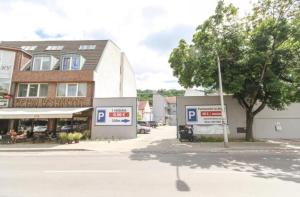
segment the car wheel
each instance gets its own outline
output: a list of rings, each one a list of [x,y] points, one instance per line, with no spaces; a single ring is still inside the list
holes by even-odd
[[[145,130],[143,129],[142,128],[141,133],[145,134]]]

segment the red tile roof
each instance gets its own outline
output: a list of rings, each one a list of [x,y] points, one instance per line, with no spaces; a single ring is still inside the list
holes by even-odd
[[[138,110],[144,110],[146,105],[148,101],[139,101],[138,104]]]
[[[176,97],[165,97],[166,102],[169,104],[176,104]]]

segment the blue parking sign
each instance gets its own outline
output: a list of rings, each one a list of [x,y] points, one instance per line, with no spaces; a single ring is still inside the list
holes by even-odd
[[[197,122],[197,109],[195,108],[189,108],[191,109],[187,109],[187,118],[188,122]]]
[[[106,110],[98,110],[97,113],[97,122],[102,123],[106,122]]]

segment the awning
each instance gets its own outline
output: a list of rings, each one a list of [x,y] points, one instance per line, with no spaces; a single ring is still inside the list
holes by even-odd
[[[53,118],[72,118],[74,114],[82,112],[92,108],[3,108],[1,109],[0,110],[0,119],[34,119]]]

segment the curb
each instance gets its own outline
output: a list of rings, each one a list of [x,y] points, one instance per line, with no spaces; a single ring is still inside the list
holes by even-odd
[[[71,151],[69,152],[74,151],[92,151],[94,150],[84,149],[7,149],[1,150],[0,148],[0,152],[60,152]]]

